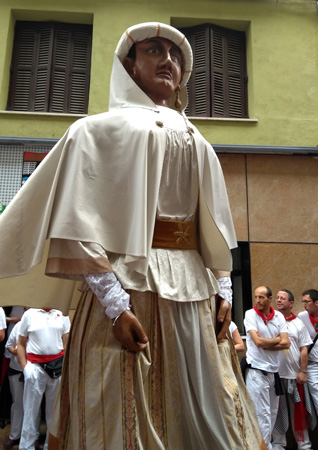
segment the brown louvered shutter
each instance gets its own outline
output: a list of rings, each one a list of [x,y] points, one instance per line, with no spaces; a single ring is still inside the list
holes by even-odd
[[[87,112],[88,108],[88,103],[90,79],[91,44],[92,29],[91,26],[78,26],[73,35],[72,70],[70,80],[69,111],[71,114],[79,111],[83,113]]]
[[[209,24],[181,29],[188,39],[193,50],[194,62],[193,72],[188,85],[189,103],[186,113],[192,116],[248,118],[247,103],[247,86],[245,36],[244,32],[235,31]]]
[[[37,58],[35,62],[36,69],[35,76],[35,90],[31,96],[33,104],[30,111],[44,112],[48,111],[49,96],[51,77],[51,59],[54,35],[54,24],[50,23],[42,24],[38,24],[38,31],[37,35],[38,41],[38,51]]]
[[[16,22],[15,37],[11,70],[11,77],[7,109],[18,111],[44,111],[47,106],[50,67],[49,66],[49,53],[52,45],[53,33],[52,27],[48,26],[43,31],[37,22]]]
[[[88,108],[89,83],[90,79],[91,39],[92,27],[88,25],[69,24],[45,22],[17,22],[11,72],[11,77],[8,101],[8,110],[53,112],[62,113],[86,113]]]
[[[69,24],[56,24],[52,61],[52,80],[50,94],[49,111],[59,113],[68,111],[69,82],[71,58],[71,44],[72,46],[71,38],[72,34]]]
[[[189,104],[186,110],[186,114],[193,116],[201,116],[205,117],[210,116],[211,112],[210,101],[211,96],[210,85],[210,58],[207,50],[209,43],[209,28],[203,24],[203,26],[193,27],[190,29],[181,29],[188,39],[192,48],[194,56],[193,70],[188,84]]]
[[[63,24],[56,24],[55,38],[54,42],[52,76],[50,104],[49,111],[56,112],[83,113],[87,112],[88,102],[90,60],[91,50],[91,27],[83,25]]]
[[[240,118],[247,117],[247,103],[246,82],[247,84],[245,57],[245,33],[214,26],[211,26],[211,35],[212,81],[212,117],[227,117]]]

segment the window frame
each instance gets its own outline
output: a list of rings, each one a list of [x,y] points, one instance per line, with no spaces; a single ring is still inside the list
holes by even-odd
[[[7,105],[7,110],[14,111],[44,112],[70,114],[86,114],[88,110],[92,41],[92,25],[48,21],[44,22],[28,21],[16,21],[10,73],[10,80]],[[57,62],[61,61],[64,57],[64,67],[58,66]],[[57,74],[60,69],[60,74],[64,71],[63,75],[58,79]],[[59,51],[56,50],[59,45]]]
[[[187,115],[195,117],[230,118],[243,119],[248,118],[248,89],[246,39],[245,32],[223,27],[209,23],[179,29],[185,34],[191,45],[194,57],[193,72],[188,84],[189,105],[186,110]]]

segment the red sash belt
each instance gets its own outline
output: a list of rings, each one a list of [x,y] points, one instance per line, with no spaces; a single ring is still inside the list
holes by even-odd
[[[30,353],[27,354],[27,360],[31,362],[32,363],[44,363],[55,360],[64,355],[64,350],[61,351],[61,352],[55,355],[42,355]]]

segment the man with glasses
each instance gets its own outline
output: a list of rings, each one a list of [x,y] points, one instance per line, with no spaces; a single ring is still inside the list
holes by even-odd
[[[308,357],[307,380],[309,388],[315,407],[317,414],[318,412],[318,342],[314,341],[318,332],[318,290],[314,289],[307,289],[302,294],[302,302],[305,310],[297,315],[302,321],[306,327],[313,342],[315,342],[312,348],[308,353]]]
[[[272,434],[273,438],[272,446],[273,450],[284,450],[287,444],[286,439],[286,433],[290,424],[293,430],[298,449],[304,450],[311,449],[311,445],[308,432],[308,414],[305,408],[306,403],[305,399],[308,387],[304,385],[307,381],[307,371],[308,355],[307,346],[313,343],[306,328],[303,323],[292,311],[294,303],[294,296],[290,290],[282,289],[276,294],[276,309],[284,315],[286,322],[288,334],[290,342],[290,347],[288,351],[278,352],[279,360],[279,374],[282,382],[285,396],[281,397],[276,423]]]

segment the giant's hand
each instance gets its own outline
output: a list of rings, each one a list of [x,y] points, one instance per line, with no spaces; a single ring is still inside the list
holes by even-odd
[[[224,339],[228,330],[229,326],[231,322],[231,306],[229,302],[219,297],[218,302],[219,300],[219,308],[217,312],[217,334],[216,338],[218,343],[223,339]]]
[[[141,325],[139,321],[131,311],[124,311],[116,321],[113,330],[115,338],[122,344],[125,349],[131,352],[138,352],[144,350],[148,341],[148,338]]]

